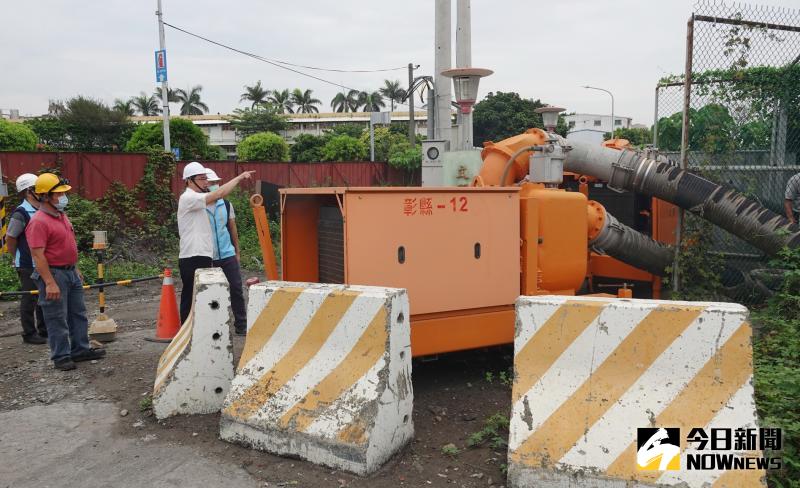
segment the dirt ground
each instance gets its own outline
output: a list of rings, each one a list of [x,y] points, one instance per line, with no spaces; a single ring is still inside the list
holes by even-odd
[[[414,360],[413,369],[415,439],[375,474],[362,478],[299,460],[279,457],[224,442],[218,438],[219,415],[183,416],[158,422],[148,409],[140,409],[151,393],[157,362],[165,345],[144,340],[153,335],[160,294],[160,282],[149,282],[135,287],[110,289],[107,293],[108,312],[119,324],[117,340],[106,345],[108,357],[98,362],[78,363],[78,369],[70,372],[55,371],[48,360],[48,347],[22,344],[16,302],[0,302],[0,356],[3,366],[0,370],[0,414],[35,406],[74,402],[112,402],[121,413],[111,432],[121,442],[140,438],[156,444],[190,447],[236,471],[241,470],[261,486],[338,487],[453,486],[473,487],[504,486],[505,448],[467,447],[468,436],[484,428],[484,420],[499,412],[506,416],[510,408],[510,386],[499,377],[510,369],[511,347],[446,355],[426,361]],[[86,296],[91,320],[96,314],[97,292],[89,291]],[[245,339],[234,335],[235,357],[237,361]],[[443,449],[452,443],[458,451]],[[120,452],[120,462],[125,462],[125,452]]]

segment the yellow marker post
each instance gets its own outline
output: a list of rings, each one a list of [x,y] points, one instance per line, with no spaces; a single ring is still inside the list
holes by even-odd
[[[94,238],[93,243],[93,248],[96,252],[98,261],[97,268],[99,291],[98,299],[99,303],[99,315],[92,323],[89,329],[89,333],[91,337],[102,342],[110,342],[114,340],[117,329],[117,323],[105,314],[104,271],[104,255],[107,244],[107,231],[93,231]]]

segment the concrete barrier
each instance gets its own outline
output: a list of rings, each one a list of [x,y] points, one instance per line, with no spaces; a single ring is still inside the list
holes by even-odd
[[[224,440],[281,455],[296,456],[315,463],[364,475],[373,472],[413,437],[410,332],[408,299],[404,289],[278,282],[268,282],[250,287],[248,314],[249,331],[235,378],[222,410],[220,436]]]
[[[508,480],[511,487],[627,487],[636,486],[729,487],[762,486],[764,470],[687,470],[687,454],[695,453],[696,444],[686,444],[692,428],[703,428],[707,434],[712,427],[731,429],[757,427],[752,381],[751,329],[746,308],[736,304],[542,296],[517,299],[514,375],[508,458]],[[759,451],[735,449],[724,452],[760,457]],[[681,430],[662,431],[657,428],[677,428]]]
[[[192,313],[163,353],[159,362],[153,392],[153,409],[157,418],[161,419],[180,414],[207,414],[219,411],[230,386],[234,373],[233,351],[230,329],[233,319],[230,303],[228,282],[221,269],[200,269],[195,275]]]

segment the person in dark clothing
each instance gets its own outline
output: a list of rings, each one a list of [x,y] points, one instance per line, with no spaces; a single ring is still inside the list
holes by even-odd
[[[14,265],[20,281],[22,291],[29,291],[36,290],[36,286],[30,275],[34,272],[34,265],[29,246],[25,237],[25,229],[39,207],[39,203],[33,191],[38,176],[27,173],[19,176],[16,180],[16,190],[22,197],[22,202],[12,213],[8,224],[6,236],[8,251],[14,258]],[[47,332],[41,307],[37,305],[37,296],[30,294],[24,294],[20,300],[20,314],[23,342],[31,344],[46,344]]]

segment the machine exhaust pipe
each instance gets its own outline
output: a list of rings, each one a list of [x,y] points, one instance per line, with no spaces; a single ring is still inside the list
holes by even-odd
[[[625,149],[621,151],[577,141],[566,141],[571,148],[566,155],[563,168],[567,171],[596,177],[607,182],[610,188],[641,193],[672,203],[721,227],[769,255],[774,255],[786,246],[793,248],[800,245],[800,228],[784,217],[764,207],[756,201],[731,188],[717,184],[680,168],[663,157],[650,158],[642,152]]]

